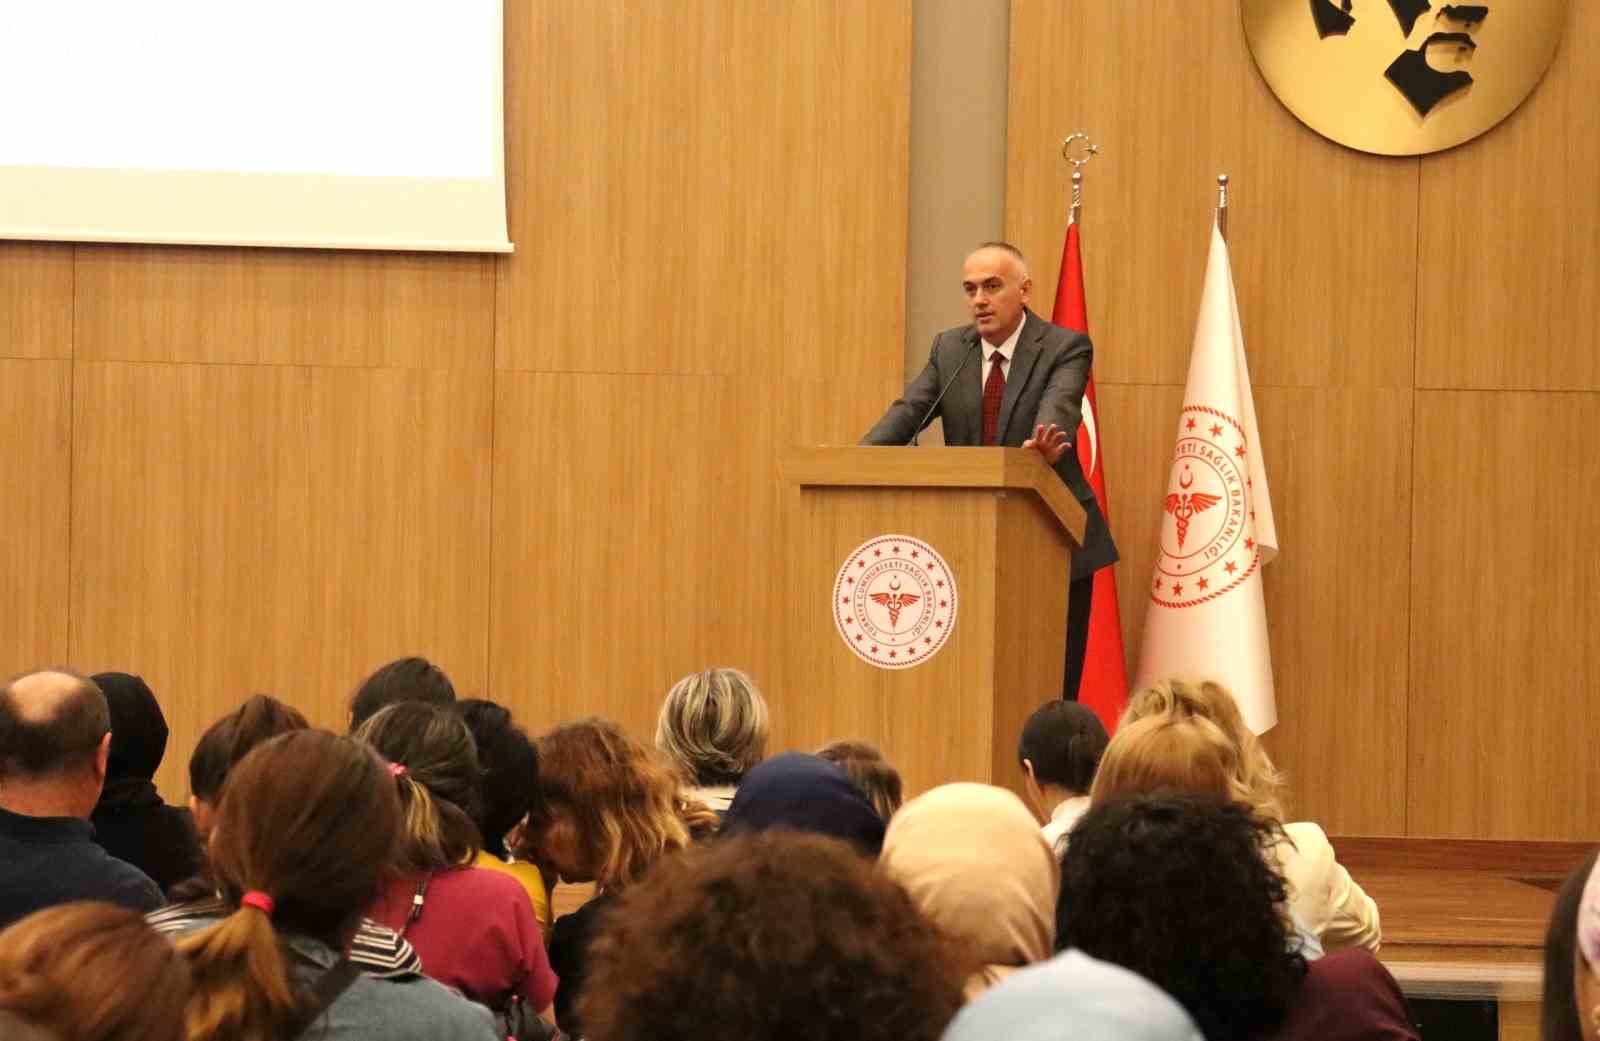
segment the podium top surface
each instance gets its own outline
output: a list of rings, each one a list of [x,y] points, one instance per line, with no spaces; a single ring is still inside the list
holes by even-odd
[[[1034,450],[1015,448],[853,446],[790,448],[781,457],[781,468],[785,481],[802,486],[962,488],[1033,491],[1078,545],[1082,545],[1085,511],[1057,475]]]

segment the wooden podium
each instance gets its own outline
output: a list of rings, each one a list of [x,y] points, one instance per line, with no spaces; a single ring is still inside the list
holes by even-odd
[[[1015,749],[1022,723],[1042,702],[1061,697],[1070,555],[1081,543],[1085,516],[1082,507],[1035,451],[1022,449],[850,447],[794,449],[783,455],[785,553],[780,695],[775,711],[775,746],[811,750],[831,740],[852,738],[875,742],[903,775],[907,797],[938,784],[960,780],[982,781],[1022,790]],[[944,562],[930,568],[923,544]]]

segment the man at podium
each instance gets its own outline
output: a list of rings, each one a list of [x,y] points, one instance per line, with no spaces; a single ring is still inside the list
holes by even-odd
[[[946,445],[1021,447],[1037,450],[1085,509],[1083,548],[1073,556],[1070,579],[1063,697],[1076,699],[1086,641],[1094,572],[1118,560],[1116,547],[1070,443],[1080,424],[1081,404],[1094,350],[1087,336],[1046,322],[1027,308],[1032,286],[1024,256],[1010,243],[990,242],[981,245],[963,261],[962,286],[973,323],[938,333],[933,342],[927,365],[861,440],[862,445],[905,445],[937,416],[942,418]]]

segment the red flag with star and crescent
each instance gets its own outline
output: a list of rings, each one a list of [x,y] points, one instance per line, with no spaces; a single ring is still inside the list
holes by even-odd
[[[1084,662],[1078,700],[1096,713],[1112,734],[1127,702],[1128,681],[1114,568],[1106,567],[1095,572]],[[1068,224],[1052,317],[1055,325],[1089,334],[1083,279],[1079,226],[1075,219]],[[1103,446],[1099,428],[1094,377],[1091,369],[1082,402],[1082,418],[1073,443],[1081,466],[1109,528],[1110,512],[1104,477]]]

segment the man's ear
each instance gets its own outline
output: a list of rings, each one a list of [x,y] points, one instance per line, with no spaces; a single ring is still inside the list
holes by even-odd
[[[95,768],[97,780],[103,783],[107,774],[109,754],[112,738],[112,734],[108,731],[101,740],[95,755]]]
[[[1032,784],[1037,784],[1033,765],[1030,758],[1022,758],[1021,763],[1023,771],[1028,781]]]

